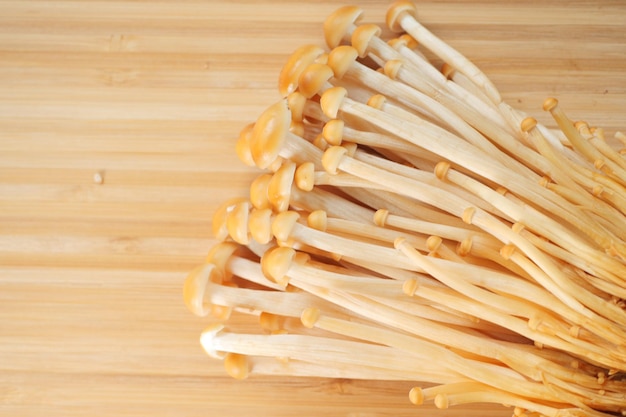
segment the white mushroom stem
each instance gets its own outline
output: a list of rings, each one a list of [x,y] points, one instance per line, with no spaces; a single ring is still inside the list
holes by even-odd
[[[263,263],[267,265],[264,269],[272,274],[272,278],[281,281],[287,280],[294,285],[342,306],[352,305],[337,301],[346,298],[355,299],[344,292],[367,294],[371,289],[373,293],[378,293],[388,286],[392,291],[392,297],[397,288],[393,282],[370,288],[371,279],[343,275],[317,269],[291,260],[294,256],[293,251],[287,248],[279,248],[264,258]],[[471,302],[467,299],[457,297],[442,289],[425,287],[421,285],[410,290],[411,295],[417,292],[427,299],[468,312],[510,329],[516,329],[520,333],[532,338],[558,346],[565,351],[571,350],[581,355],[597,356],[599,349],[595,346],[580,342],[579,344],[596,352],[592,354],[586,350],[571,346],[556,339],[550,335],[546,336],[532,331],[523,324],[517,325],[511,322],[514,318],[502,321],[507,315],[492,311],[490,314],[489,302],[484,304]],[[523,311],[528,312],[532,315],[529,326],[536,328],[540,325],[547,329],[550,333],[559,330],[554,328],[554,322],[548,329],[544,326],[551,320],[545,312],[538,312],[532,313],[532,305],[518,306],[512,314],[518,314]],[[366,315],[369,319],[381,320],[374,315]],[[458,349],[463,349],[462,345],[457,343]],[[540,320],[534,319],[538,315],[542,316]],[[539,324],[530,326],[533,321]],[[431,337],[425,333],[422,337]],[[442,275],[437,272],[437,278]],[[405,282],[404,287],[411,282]],[[466,292],[476,292],[470,289]],[[339,293],[345,293],[344,298]],[[532,371],[534,365],[528,368]],[[566,371],[565,376],[570,375]]]
[[[429,401],[443,409],[459,404],[490,402],[512,405],[515,417],[597,417],[626,414],[626,233],[626,149],[616,152],[606,141],[604,131],[582,122],[573,123],[551,97],[543,103],[560,127],[552,131],[505,102],[483,71],[416,21],[415,5],[407,0],[397,0],[389,9],[386,21],[391,31],[407,33],[386,44],[377,25],[358,23],[363,11],[354,5],[339,9],[323,25],[329,53],[312,44],[296,49],[282,69],[278,81],[281,98],[241,131],[234,151],[245,164],[266,170],[250,185],[249,198],[230,199],[216,210],[211,230],[219,241],[185,280],[182,297],[191,313],[222,323],[209,326],[200,338],[208,355],[222,360],[227,373],[237,379],[262,374],[411,381],[439,386],[412,389],[408,397],[415,405]],[[258,318],[259,330],[248,332],[246,323],[231,318],[233,311]],[[426,56],[444,61],[440,72]],[[617,132],[616,139],[626,144],[626,135]]]
[[[467,189],[472,189],[478,195],[496,204],[500,207],[518,222],[530,228],[534,225],[541,228],[540,233],[576,254],[576,246],[567,244],[570,243],[562,238],[568,235],[568,231],[543,214],[529,210],[518,211],[520,207],[513,207],[512,202],[500,194],[454,170],[448,170],[444,178]],[[621,325],[626,325],[626,316],[620,308],[612,308],[610,304],[606,305],[601,301],[586,292],[571,291],[572,295],[578,296],[587,306],[608,316],[613,316]],[[515,239],[524,245],[519,247],[539,265],[543,265],[545,271],[555,271],[554,265],[543,261],[543,257],[539,251],[525,239]],[[598,252],[596,262],[608,262],[613,264],[617,267],[625,268],[613,259]],[[556,278],[562,287],[567,288],[567,279],[562,279],[557,275],[550,274]],[[580,253],[581,257],[587,253]],[[524,248],[528,248],[530,252]]]
[[[597,214],[601,214],[602,218],[616,222],[612,219],[622,219],[626,209],[626,200],[620,192],[605,192],[602,186],[594,178],[595,174],[568,159],[561,153],[556,152],[537,127],[536,120],[532,118],[527,118],[522,121],[522,130],[528,133],[528,137],[541,154],[553,164],[553,170],[546,173],[557,182],[563,184],[583,202],[578,203]],[[621,213],[614,208],[605,204],[593,194],[605,198],[621,210]],[[615,183],[615,191],[622,191],[626,193],[626,189],[619,190],[619,185]]]
[[[388,311],[382,306],[375,303],[366,303],[357,296],[349,296],[336,293],[329,294],[323,293],[324,297],[350,309],[366,317],[375,317],[376,321],[404,330],[437,343],[455,347],[459,352],[474,352],[485,357],[491,357],[485,355],[489,350],[489,344],[493,341],[487,340],[485,346],[479,343],[475,346],[471,347],[473,335],[465,332],[456,336],[451,335],[445,336],[446,331],[451,329],[442,329],[445,333],[438,333],[436,323],[425,323],[415,318],[411,319],[407,316],[405,321],[403,312]],[[505,363],[510,367],[523,373],[536,380],[541,381],[546,372],[553,372],[568,381],[582,384],[593,389],[606,388],[621,392],[620,383],[611,388],[601,385],[607,383],[596,380],[594,375],[572,373],[572,370],[552,363],[539,356],[535,356],[532,352],[524,351],[516,352],[518,346],[510,346],[514,351],[508,351],[506,346],[492,346],[497,359]],[[306,290],[315,293],[316,289],[310,286]],[[447,337],[452,337],[455,342],[450,344]],[[475,357],[470,353],[467,359]],[[596,394],[587,392],[588,395],[595,396]],[[562,395],[559,399],[566,399]],[[478,336],[477,341],[483,338]],[[509,386],[503,386],[505,390]]]
[[[593,264],[600,265],[606,263],[611,266],[612,270],[626,272],[625,266],[618,261],[602,252],[585,247],[585,242],[573,235],[569,229],[555,221],[550,217],[530,206],[509,198],[468,176],[449,167],[448,163],[442,163],[436,169],[440,178],[451,182],[491,203],[509,216],[516,222],[533,231],[538,235],[549,239],[556,244],[576,255],[593,262]],[[586,225],[581,223],[580,228],[585,229]],[[612,239],[608,244],[616,245]],[[595,233],[589,230],[589,234]]]
[[[389,64],[392,68],[401,62],[406,71],[411,73],[413,82],[407,82],[398,76],[399,80],[443,104],[453,102],[458,105],[449,108],[460,115],[467,114],[473,109],[479,112],[487,120],[497,126],[514,134],[498,110],[494,103],[487,104],[466,90],[445,79],[441,74],[435,76],[433,71],[429,70],[426,62],[421,63],[404,57],[385,42],[376,36],[371,36],[361,40],[355,40],[353,36],[353,46],[364,52],[359,55],[363,56],[365,53],[376,60],[390,78],[395,79],[397,74],[395,69],[389,70]],[[358,30],[363,27],[358,27],[354,34],[356,36]],[[418,78],[420,82],[415,82]]]
[[[307,326],[314,326],[321,329],[367,341],[394,347],[419,356],[423,355],[427,358],[438,358],[441,362],[441,366],[477,381],[521,395],[548,400],[556,401],[571,396],[565,393],[560,398],[552,391],[539,384],[519,378],[522,376],[516,372],[478,360],[465,358],[444,347],[448,344],[448,339],[426,336],[427,340],[404,334],[391,330],[374,328],[370,326],[333,318],[319,313],[319,311],[309,309],[303,313],[303,323]],[[472,340],[472,336],[465,334],[457,336],[456,343],[448,346],[455,346]],[[418,319],[416,324],[430,327],[428,335],[437,325],[427,324]],[[368,316],[381,312],[382,307],[373,305],[369,308],[376,313],[369,313]],[[521,356],[533,357],[525,352],[518,352],[518,360],[522,360]],[[498,346],[501,351],[509,351],[505,344]],[[484,349],[478,349],[477,353],[484,353]],[[358,308],[361,315],[364,308]],[[355,297],[342,297],[348,300]],[[340,294],[334,294],[341,299]]]
[[[410,391],[409,398],[415,405],[420,405],[428,401],[435,401],[435,405],[439,408],[446,408],[452,405],[456,405],[461,398],[453,397],[451,402],[447,396],[450,395],[469,393],[471,398],[479,400],[479,402],[497,402],[511,406],[514,406],[540,413],[546,416],[557,416],[559,410],[549,406],[512,395],[506,391],[498,390],[492,387],[473,381],[439,385],[427,388],[415,387]]]
[[[449,64],[444,63],[441,69],[442,75],[446,77],[449,85],[454,85],[455,87],[449,86],[453,89],[463,89],[487,104],[496,108],[494,104],[484,92],[466,76],[453,68]],[[400,52],[402,56],[409,60],[414,65],[420,65],[425,66],[431,63],[417,54],[411,49],[403,45],[399,45],[395,48]]]
[[[591,162],[599,169],[609,176],[614,178],[624,185],[626,185],[626,169],[605,156],[596,148],[585,139],[560,107],[557,100],[553,98],[548,98],[543,105],[544,110],[549,111],[574,148]]]
[[[296,209],[300,209],[308,211],[313,211],[319,209],[325,210],[334,217],[359,220],[368,221],[372,218],[374,211],[348,200],[333,192],[316,187],[308,191],[301,190],[296,185],[292,185],[290,197],[290,206]]]
[[[286,376],[303,377],[328,378],[394,381],[415,381],[419,377],[433,383],[443,383],[464,380],[460,376],[455,379],[449,372],[442,371],[437,365],[427,364],[420,369],[419,375],[402,370],[396,370],[378,367],[367,364],[356,366],[349,366],[336,360],[323,362],[304,361],[291,358],[279,358],[255,356],[247,356],[246,360],[250,375]]]
[[[358,161],[410,179],[418,182],[433,186],[450,193],[454,193],[469,203],[484,210],[510,223],[511,219],[488,200],[481,199],[463,189],[440,180],[433,171],[427,171],[401,164],[364,152],[357,150],[351,157]],[[373,182],[375,188],[376,183]]]
[[[497,159],[502,152],[490,142],[474,127],[464,120],[462,111],[465,107],[458,103],[456,110],[462,113],[456,113],[444,104],[438,101],[432,97],[440,98],[436,91],[425,92],[417,89],[415,85],[396,81],[388,76],[379,73],[355,61],[346,71],[342,77],[355,80],[367,85],[374,85],[379,93],[391,98],[409,108],[418,114],[423,114],[430,118],[434,118],[445,128],[450,130],[468,141],[493,154]],[[403,73],[413,74],[407,69]],[[506,160],[511,159],[506,156]],[[423,90],[427,88],[422,86]]]
[[[400,28],[408,33],[420,44],[457,70],[465,75],[484,91],[494,104],[499,104],[502,100],[497,89],[484,73],[463,55],[436,36],[416,20],[415,15],[415,7],[409,2],[397,3],[398,7],[390,8],[387,15],[387,24],[392,30],[396,31]]]
[[[470,328],[476,328],[484,330],[497,330],[494,326],[479,325],[476,321],[467,319],[467,315],[460,308],[458,313],[450,312],[455,308],[450,305],[439,305],[435,303],[433,308],[432,300],[424,300],[424,303],[416,303],[416,298],[409,299],[403,291],[405,286],[403,282],[369,276],[365,275],[361,276],[350,274],[340,269],[329,269],[315,263],[308,262],[304,264],[290,265],[289,278],[294,277],[295,281],[288,280],[292,285],[298,286],[298,283],[305,281],[332,291],[346,292],[354,294],[360,294],[383,303],[387,303],[391,307],[403,310],[420,317],[431,319],[442,322],[459,325],[463,324]],[[442,291],[447,291],[435,281],[423,279],[420,285],[436,288]],[[274,276],[277,281],[288,281],[286,276]],[[274,271],[281,268],[266,266],[266,270]],[[267,259],[263,259],[265,264],[272,262],[271,256]],[[288,251],[288,248],[279,248],[275,251]],[[444,310],[439,309],[446,306]]]
[[[603,134],[599,134],[601,131],[601,129],[597,129],[595,133],[590,135],[588,139],[591,144],[603,155],[608,158],[623,169],[626,169],[626,159],[610,145],[606,141]]]
[[[468,106],[465,102],[444,96],[439,96],[438,100],[448,108],[460,114],[466,122],[484,135],[490,141],[486,143],[472,137],[467,137],[471,142],[505,164],[532,179],[537,173],[545,174],[550,170],[550,165],[541,154],[530,148],[521,140],[522,134],[520,130],[520,124],[522,117],[516,114],[511,116],[510,122],[515,128],[515,133],[510,133],[507,127],[500,126],[485,118],[481,110]],[[401,67],[397,71],[396,76],[405,82],[416,87],[420,84],[421,80],[408,70]]]
[[[492,323],[477,318],[465,312],[458,311],[447,306],[438,304],[431,300],[421,299],[417,296],[412,297],[405,300],[397,299],[393,299],[376,295],[368,295],[368,298],[376,302],[391,308],[405,312],[415,316],[448,325],[463,327],[469,334],[472,329],[479,331],[473,334],[487,335],[488,334],[497,339],[509,341],[516,343],[528,343],[528,339],[518,335]]]
[[[383,209],[377,211],[374,217],[374,222],[381,227],[387,227],[425,234],[439,236],[445,239],[456,241],[458,242],[457,253],[463,257],[470,255],[476,257],[471,260],[475,263],[479,263],[479,259],[485,259],[503,267],[519,276],[529,279],[529,277],[523,270],[513,263],[503,258],[499,250],[503,247],[501,242],[486,233],[479,231],[451,224],[450,222],[435,222],[419,219],[401,216],[389,213],[389,210]]]
[[[542,298],[539,290],[537,299],[533,298],[528,303],[523,295],[524,290],[517,294],[521,299],[517,300],[510,297],[500,296],[475,286],[471,279],[458,279],[464,275],[459,275],[460,271],[450,271],[445,268],[446,264],[443,260],[437,263],[431,258],[423,256],[401,239],[395,244],[398,248],[424,270],[459,293],[478,302],[473,303],[461,298],[444,294],[435,294],[435,301],[445,305],[452,305],[475,316],[516,332],[532,340],[576,355],[592,357],[610,364],[615,365],[617,360],[604,357],[604,351],[609,347],[587,342],[571,336],[571,324],[557,319],[553,313],[545,309],[538,302]],[[424,291],[432,293],[430,289],[419,287],[415,290],[422,296]],[[576,314],[565,311],[565,316],[576,316]],[[559,306],[554,309],[562,311],[567,310]],[[548,296],[545,301],[556,302]],[[516,317],[529,319],[526,321],[520,320]],[[520,281],[520,288],[525,287]],[[450,301],[446,302],[446,296]]]
[[[325,251],[335,253],[341,257],[369,260],[375,259],[380,264],[412,270],[416,270],[411,262],[405,259],[401,256],[392,248],[365,242],[355,241],[351,239],[326,233],[307,226],[298,222],[299,214],[295,212],[285,212],[276,216],[272,226],[272,230],[274,235],[279,242],[298,241]]]
[[[265,277],[259,263],[232,255],[226,263],[226,267],[231,274],[274,290],[266,290],[243,288],[231,285],[226,285],[216,282],[219,275],[218,267],[213,264],[203,264],[190,273],[186,280],[184,295],[186,304],[196,315],[204,316],[210,313],[213,306],[219,306],[255,314],[262,312],[291,317],[298,317],[303,309],[312,305],[331,310],[337,314],[341,314],[336,308],[309,294],[305,293],[284,292],[284,287],[276,285]]]
[[[434,167],[434,161],[438,162],[441,158],[418,147],[400,138],[388,135],[378,132],[359,130],[347,125],[342,119],[333,119],[324,125],[323,135],[329,145],[342,145],[343,141],[365,146],[374,149],[379,152],[383,150],[391,151],[390,156],[394,154],[400,154],[403,159],[407,159],[405,155],[410,155],[412,164],[418,166],[414,161],[420,160]]]
[[[433,132],[433,136],[429,136],[420,122],[414,115],[407,113],[401,122],[397,117],[350,100],[343,95],[339,107],[341,111],[369,119],[376,120],[379,128],[410,141],[442,157],[500,185],[533,202],[552,214],[558,215],[571,224],[580,226],[583,232],[607,249],[613,246],[612,242],[608,241],[606,236],[593,227],[595,222],[581,210],[573,206],[558,196],[541,187],[514,171],[498,163],[485,154],[472,147],[464,141],[455,142],[455,137],[444,131]],[[414,129],[420,129],[418,136]],[[341,93],[333,91],[333,95]],[[581,246],[588,246],[585,242]]]
[[[402,55],[394,48],[380,38],[381,29],[377,25],[369,24],[358,26],[354,25],[360,18],[362,11],[347,8],[340,9],[326,20],[324,29],[328,45],[332,48],[337,48],[340,39],[349,40],[361,58],[368,56],[384,68],[386,62],[397,60],[404,60]],[[445,95],[452,93],[456,95],[458,100],[469,103],[470,105],[481,109],[481,112],[497,124],[505,125],[500,115],[495,111],[492,103],[488,106],[465,90],[447,82],[446,78],[429,63],[422,59],[417,59],[418,55],[411,50],[411,55],[416,58],[407,60],[413,73],[419,74],[427,83],[431,84],[433,90],[439,90],[434,96]],[[370,84],[361,80],[362,85],[378,85],[378,83]],[[427,106],[417,110],[421,112],[431,106]],[[332,60],[329,55],[329,62]],[[328,42],[329,38],[333,41]]]
[[[397,284],[393,281],[380,280],[379,285],[374,285],[375,281],[342,276],[327,276],[328,272],[319,270],[305,265],[293,265],[288,272],[289,276],[294,277],[292,283],[297,286],[303,280],[315,285],[320,285],[333,291],[341,291],[356,294],[368,295],[373,294],[375,299],[382,297],[398,297],[398,288],[406,288],[406,282]],[[537,307],[530,304],[524,303],[516,306],[514,301],[508,300],[510,304],[503,308],[515,311],[511,311],[485,315],[489,310],[479,302],[490,297],[478,296],[479,303],[471,302],[463,297],[455,298],[448,290],[433,288],[426,290],[424,286],[419,286],[420,290],[419,295],[430,301],[444,305],[489,321],[505,328],[509,328],[532,339],[534,332],[530,330],[524,322],[520,321],[518,325],[512,325],[506,320],[501,320],[508,314],[532,315],[539,314]],[[466,293],[475,293],[480,291],[476,287],[472,289],[463,288]],[[388,288],[392,291],[388,294],[384,288]],[[494,319],[493,314],[500,315]],[[509,325],[502,326],[504,322]],[[537,339],[542,340],[541,335]],[[543,339],[544,343],[549,339]],[[466,281],[465,287],[469,286]],[[497,297],[493,294],[492,298]],[[433,262],[437,260],[432,258]]]
[[[397,215],[421,220],[444,225],[449,225],[454,227],[468,230],[478,232],[478,228],[464,222],[459,218],[448,213],[417,201],[412,198],[389,191],[370,191],[366,189],[361,189],[361,194],[365,194],[371,199],[362,198],[358,195],[350,194],[352,197],[356,198],[376,210],[385,209]],[[377,222],[375,216],[373,221]]]
[[[312,178],[315,186],[326,185],[342,188],[354,187],[359,188],[367,188],[373,190],[384,190],[384,188],[365,179],[355,177],[349,174],[330,175],[325,171],[318,171],[313,173]]]
[[[592,302],[595,309],[602,311],[611,310],[610,306],[599,307],[590,294],[581,294],[575,291],[568,279],[551,259],[509,227],[485,212],[467,203],[456,195],[440,190],[436,190],[425,184],[412,181],[404,177],[364,164],[349,157],[339,148],[329,148],[325,154],[325,167],[331,173],[340,170],[378,182],[399,193],[412,196],[460,217],[470,223],[474,224],[505,243],[512,243],[530,256],[548,275],[537,275],[538,282],[571,308],[576,309],[590,319],[594,317],[602,322],[606,320],[583,305],[577,298],[583,298],[587,302]],[[615,319],[621,320],[620,312],[614,311]]]
[[[231,333],[224,330],[224,325],[216,325],[208,327],[202,334],[200,341],[205,351],[212,357],[222,358],[226,352],[249,356],[282,357],[312,363],[327,364],[335,364],[336,368],[348,370],[355,368],[374,369],[378,375],[384,370],[389,370],[391,375],[404,373],[416,380],[428,380],[433,376],[438,381],[457,381],[461,379],[457,374],[452,373],[451,378],[446,378],[439,369],[440,365],[435,366],[421,357],[395,348],[354,341],[325,337],[295,334],[286,334],[264,335]],[[433,375],[429,374],[430,370],[435,371]]]
[[[230,256],[225,265],[226,270],[231,274],[248,281],[274,290],[282,290],[284,289],[266,278],[263,274],[258,261],[253,261],[249,259],[238,256]]]

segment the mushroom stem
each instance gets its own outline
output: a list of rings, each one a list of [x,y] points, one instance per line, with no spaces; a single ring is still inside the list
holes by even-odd
[[[392,78],[388,75],[381,74],[356,61],[345,63],[349,58],[356,59],[355,53],[347,56],[345,50],[351,47],[343,46],[331,51],[331,57],[342,54],[341,58],[336,58],[336,62],[341,60],[342,71],[335,70],[336,78],[339,74],[344,78],[355,80],[365,85],[374,85],[378,93],[393,98],[394,103],[400,104],[410,109],[418,114],[422,114],[429,118],[437,120],[440,125],[456,134],[503,161],[510,161],[510,157],[502,155],[501,151],[489,141],[473,126],[463,116],[477,117],[471,109],[463,104],[459,99],[445,95],[425,83],[414,80],[410,68],[400,68],[396,76]],[[493,120],[489,120],[484,126],[499,125]],[[415,82],[406,82],[407,77]],[[519,144],[509,146],[520,148]],[[452,108],[448,107],[451,103],[455,105]],[[490,114],[487,110],[483,110],[483,113]],[[500,129],[505,129],[503,122]],[[402,81],[396,81],[395,77]],[[333,114],[327,114],[330,118]],[[332,60],[330,64],[336,63]]]
[[[578,130],[559,105],[558,101],[554,98],[549,98],[544,101],[543,108],[550,113],[570,142],[577,151],[584,156],[599,169],[609,176],[618,180],[622,185],[626,185],[626,169],[617,164],[612,160],[607,158],[597,149],[584,139]]]
[[[567,278],[553,261],[508,226],[487,213],[469,204],[456,195],[432,187],[360,162],[348,156],[337,146],[326,151],[323,163],[326,169],[331,173],[340,170],[375,181],[398,193],[413,196],[427,203],[460,217],[484,230],[504,243],[513,243],[522,250],[532,256],[534,261],[547,273],[536,276],[538,282],[550,291],[571,308],[578,310],[590,319],[594,317],[602,322],[606,320],[582,304],[576,297],[583,299],[592,304],[595,311],[601,311],[620,323],[624,320],[622,311],[609,305],[596,302],[592,295],[584,293],[580,294],[575,291]],[[491,198],[498,198],[503,197],[496,192]],[[618,334],[622,332],[617,329]]]
[[[465,75],[477,85],[491,100],[496,105],[502,101],[498,90],[483,72],[464,56],[432,33],[418,22],[415,17],[416,11],[415,7],[411,1],[401,0],[392,4],[388,10],[386,19],[388,27],[393,31],[397,32],[403,30],[409,34],[418,42],[445,62],[457,70]]]
[[[580,201],[580,204],[600,215],[606,220],[615,221],[622,221],[612,219],[622,218],[624,213],[626,213],[626,200],[620,193],[602,192],[597,192],[598,188],[602,189],[602,185],[593,179],[594,175],[589,170],[574,163],[570,160],[566,159],[564,155],[555,152],[551,146],[537,127],[535,118],[527,118],[522,121],[522,130],[528,133],[528,137],[541,154],[549,160],[553,166],[553,170],[546,173],[559,183],[563,184],[571,192],[575,194]],[[606,198],[609,202],[617,207],[621,212],[616,211],[613,207],[608,206],[592,194],[597,194]]]
[[[413,381],[440,385],[412,389],[408,397],[416,405],[430,400],[439,408],[478,402],[507,403],[515,416],[592,417],[626,413],[626,227],[626,150],[616,151],[606,142],[603,129],[570,121],[555,99],[546,99],[543,109],[551,113],[561,130],[551,130],[505,102],[484,72],[416,21],[413,2],[400,0],[389,7],[386,21],[391,30],[408,32],[386,44],[377,25],[358,23],[364,11],[351,5],[340,9],[324,22],[324,34],[330,52],[310,44],[297,49],[282,67],[277,86],[282,97],[241,130],[234,150],[244,164],[265,170],[250,185],[249,198],[230,199],[216,210],[211,229],[219,241],[184,281],[183,300],[192,313],[219,321],[202,332],[201,343],[208,355],[223,360],[226,372],[237,380],[260,374]],[[232,318],[239,313],[258,317],[258,331],[241,330],[248,324]],[[443,61],[441,72],[434,66],[430,54]],[[616,139],[626,143],[626,135],[617,132]]]
[[[512,395],[505,391],[496,389],[492,387],[472,381],[438,385],[433,387],[423,389],[418,387],[412,389],[410,395],[413,401],[419,401],[418,404],[427,401],[434,401],[436,408],[445,409],[451,406],[476,402],[481,403],[498,403],[525,409],[540,413],[544,416],[556,417],[562,414],[560,410],[567,407],[567,404],[555,402],[549,403],[542,400],[535,401]],[[590,411],[587,406],[585,408],[586,413]],[[591,416],[595,414],[582,414]]]
[[[296,334],[285,334],[265,335],[232,333],[225,330],[223,325],[214,325],[207,328],[201,335],[201,343],[205,351],[212,357],[222,358],[226,352],[247,356],[282,357],[309,363],[328,364],[335,364],[335,368],[350,373],[352,369],[373,370],[369,376],[380,375],[383,370],[389,370],[391,375],[406,375],[404,379],[409,377],[419,380],[428,380],[432,378],[438,381],[457,381],[461,378],[453,375],[450,377],[437,369],[440,365],[432,366],[429,361],[410,353],[390,347],[334,338]]]
[[[457,253],[464,258],[470,254],[478,258],[472,261],[477,264],[479,259],[483,259],[490,261],[514,273],[518,276],[525,277],[528,281],[529,277],[523,270],[513,263],[503,258],[500,253],[502,243],[486,233],[465,227],[453,225],[449,222],[435,222],[401,216],[389,213],[388,210],[382,209],[377,211],[374,217],[374,222],[378,225],[382,227],[386,226],[407,231],[439,236],[446,239],[458,242]]]
[[[314,309],[306,309],[302,316],[303,323],[307,326],[311,326],[335,333],[387,346],[394,347],[415,355],[426,358],[438,358],[441,366],[470,379],[479,382],[520,395],[555,402],[572,396],[567,393],[556,393],[552,390],[546,390],[542,384],[522,379],[518,373],[478,360],[465,358],[444,347],[447,345],[446,339],[432,338],[425,340],[391,330],[381,329],[367,325],[333,318]],[[471,338],[467,334],[458,337],[457,342],[454,346],[460,344],[461,340],[468,342]],[[502,351],[508,351],[507,346],[499,346]],[[518,355],[527,356],[527,352],[519,352]],[[477,352],[483,352],[482,348]]]
[[[396,251],[392,248],[365,242],[356,241],[349,238],[334,235],[314,229],[298,222],[299,214],[292,211],[277,215],[272,226],[272,230],[274,235],[278,241],[285,242],[292,240],[304,243],[325,251],[335,253],[339,256],[366,260],[376,259],[379,264],[407,269],[414,270],[414,266],[409,261],[398,255]]]
[[[447,170],[446,179],[467,189],[471,189],[485,199],[494,203],[518,222],[526,227],[538,229],[540,234],[557,243],[562,247],[568,249],[574,254],[598,261],[605,260],[617,267],[625,268],[609,257],[598,252],[594,253],[588,251],[580,252],[577,245],[572,243],[576,241],[568,231],[549,217],[538,212],[534,212],[526,208],[513,207],[512,202],[498,193],[458,172],[451,170]],[[585,291],[579,292],[576,288],[569,292],[584,299],[586,304],[607,317],[611,316],[622,325],[626,325],[626,317],[623,310],[616,308],[612,308]],[[520,249],[526,252],[533,260],[547,271],[559,271],[551,265],[543,261],[543,257],[534,245],[530,244],[524,239],[514,239],[519,242]],[[558,278],[560,275],[552,274],[562,287],[567,288],[569,280]],[[510,208],[507,207],[510,203]]]
[[[603,358],[603,340],[596,338],[599,343],[593,344],[580,339],[571,337],[570,330],[572,324],[557,319],[555,315],[541,306],[541,291],[537,291],[537,298],[533,297],[531,302],[527,302],[523,294],[529,292],[523,291],[524,285],[520,282],[519,300],[509,297],[496,295],[499,291],[497,282],[492,289],[497,293],[481,289],[473,283],[471,278],[460,279],[463,275],[458,271],[447,271],[445,267],[447,262],[443,260],[437,263],[431,258],[420,254],[401,237],[396,243],[396,247],[416,263],[420,268],[459,293],[478,302],[472,303],[460,298],[451,297],[447,295],[435,295],[440,298],[433,300],[445,305],[449,305],[506,328],[537,342],[555,347],[563,351],[582,356],[589,355],[609,363],[614,364],[615,359]],[[563,312],[563,308],[550,304],[556,311]],[[578,316],[566,311],[564,316]],[[552,297],[546,297],[545,301],[550,302]],[[450,297],[450,301],[445,302],[445,297]],[[517,318],[527,318],[525,322]],[[427,288],[419,291],[432,291]]]
[[[393,381],[415,381],[417,377],[436,383],[452,382],[456,379],[451,375],[438,369],[434,366],[420,369],[419,375],[402,370],[396,370],[373,366],[365,363],[358,366],[349,366],[336,360],[323,362],[304,361],[291,358],[282,361],[278,358],[257,356],[247,356],[247,366],[251,375],[285,376],[304,377],[372,380]]]
[[[466,168],[477,175],[489,179],[502,186],[507,187],[548,212],[560,216],[606,249],[620,250],[620,245],[616,245],[611,239],[601,232],[603,228],[594,221],[583,211],[573,206],[565,200],[532,182],[516,171],[507,168],[462,141],[455,143],[452,136],[443,136],[445,132],[433,132],[433,136],[429,137],[424,129],[420,129],[420,135],[416,135],[414,130],[410,129],[411,124],[409,120],[415,121],[417,126],[423,127],[414,115],[406,114],[405,120],[401,123],[394,117],[350,100],[345,97],[334,97],[341,102],[339,106],[342,111],[368,119],[377,119],[379,127],[393,134],[414,142],[417,146],[421,146],[436,154],[440,155],[450,161]],[[586,242],[582,246],[590,247]]]
[[[336,308],[308,294],[281,291],[285,289],[268,280],[264,275],[260,263],[236,256],[231,256],[226,265],[229,273],[253,283],[259,284],[274,290],[267,290],[244,288],[231,285],[224,285],[218,282],[221,274],[217,265],[209,263],[199,266],[188,275],[185,284],[184,296],[186,304],[193,313],[200,316],[205,316],[211,312],[213,305],[257,314],[263,312],[290,317],[298,317],[303,309],[312,305],[317,305],[330,311],[340,314]]]

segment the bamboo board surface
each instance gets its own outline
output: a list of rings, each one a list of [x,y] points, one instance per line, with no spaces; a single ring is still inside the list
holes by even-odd
[[[189,314],[182,303],[182,284],[187,272],[200,262],[212,243],[210,228],[212,211],[227,197],[246,195],[248,185],[258,172],[239,163],[233,148],[240,129],[278,98],[275,79],[288,54],[303,43],[323,44],[321,25],[328,14],[345,2],[184,0],[178,1],[0,1],[0,416],[319,416],[508,416],[512,410],[494,406],[474,406],[434,412],[432,406],[413,407],[406,396],[413,384],[323,379],[253,378],[242,382],[233,380],[201,350],[197,339],[206,322]],[[422,23],[478,64],[490,76],[508,102],[551,125],[540,106],[546,96],[556,96],[571,116],[605,128],[608,135],[626,127],[626,3],[620,1],[524,2],[477,1],[423,1],[418,4]],[[367,21],[383,25],[387,1],[362,1]],[[102,176],[103,184],[93,182],[96,172]]]

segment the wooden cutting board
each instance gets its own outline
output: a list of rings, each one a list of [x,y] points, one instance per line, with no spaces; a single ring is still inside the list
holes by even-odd
[[[433,412],[433,406],[413,407],[406,396],[412,384],[323,379],[254,378],[241,382],[226,377],[221,364],[204,355],[197,340],[206,322],[189,314],[182,303],[182,284],[187,272],[201,261],[212,243],[210,228],[212,211],[226,198],[244,195],[256,171],[239,163],[233,148],[240,129],[278,98],[276,79],[284,60],[295,48],[308,42],[323,45],[322,22],[343,1],[221,1],[215,0],[15,1],[0,1],[0,416],[351,416],[509,416],[512,410],[496,406],[476,406]],[[493,80],[509,103],[552,125],[540,106],[546,96],[556,96],[571,116],[605,128],[608,136],[626,125],[626,3],[619,1],[457,1],[420,1],[418,10],[424,24],[479,65]],[[361,1],[366,21],[383,25],[387,1]]]

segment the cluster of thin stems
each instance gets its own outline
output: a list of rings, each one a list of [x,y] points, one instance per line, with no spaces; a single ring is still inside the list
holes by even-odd
[[[505,103],[484,72],[417,22],[413,3],[401,0],[390,6],[385,22],[400,37],[383,41],[379,25],[361,23],[362,9],[351,6],[338,9],[324,24],[326,48],[306,44],[293,53],[278,76],[281,98],[242,131],[235,150],[243,162],[265,170],[252,182],[248,197],[225,202],[213,216],[213,233],[220,243],[211,249],[205,262],[189,274],[184,289],[185,303],[194,314],[213,317],[200,339],[207,354],[223,360],[228,373],[238,379],[253,374],[310,376],[415,381],[408,398],[417,405],[430,401],[440,408],[469,403],[497,403],[513,407],[514,416],[599,416],[626,413],[626,160],[606,139],[602,129],[568,119],[555,98],[543,102],[558,128],[548,128]],[[232,314],[258,315],[259,329],[237,329]],[[617,143],[626,136],[616,133]]]

